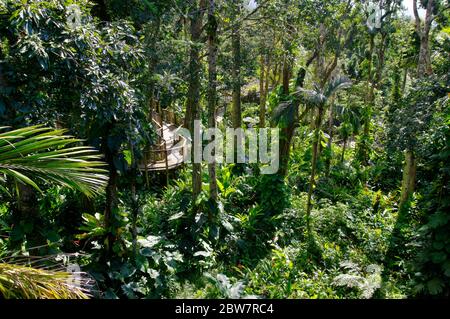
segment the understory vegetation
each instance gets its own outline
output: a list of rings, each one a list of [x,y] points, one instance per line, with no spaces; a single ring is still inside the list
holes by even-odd
[[[449,3],[444,0],[403,1],[221,0],[160,1],[156,0],[0,0],[0,298],[183,298],[364,299],[446,298],[450,297],[450,78],[450,52]],[[280,128],[279,171],[269,176],[261,173],[262,164],[193,163],[148,172],[149,155],[165,143],[154,117],[161,115],[164,121],[194,131],[194,120],[200,120],[206,128]],[[405,13],[408,2],[413,16]]]

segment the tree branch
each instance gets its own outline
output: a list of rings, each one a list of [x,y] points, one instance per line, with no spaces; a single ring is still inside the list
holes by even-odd
[[[421,26],[421,22],[417,7],[417,0],[413,0],[413,10],[415,18],[416,31],[420,37],[422,37]]]
[[[425,22],[424,33],[427,34],[429,33],[433,19],[434,1],[435,0],[428,0],[426,12]]]

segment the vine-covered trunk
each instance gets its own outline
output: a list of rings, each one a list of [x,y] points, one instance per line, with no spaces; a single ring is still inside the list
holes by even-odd
[[[209,71],[208,104],[208,124],[209,128],[216,128],[216,112],[217,90],[217,22],[215,8],[215,0],[209,0],[208,23],[208,67]],[[208,164],[208,169],[210,182],[209,186],[210,190],[210,198],[217,202],[218,197],[218,189],[216,177],[216,163],[215,160]],[[215,151],[210,155],[215,156]]]
[[[17,184],[18,197],[17,204],[19,215],[22,220],[32,220],[37,214],[37,201],[36,190],[32,186],[23,184],[19,181]]]
[[[419,58],[417,68],[418,77],[422,78],[433,74],[431,62],[429,43],[429,35],[431,28],[432,18],[434,7],[434,0],[428,0],[424,26],[421,28],[420,18],[417,11],[417,0],[413,0],[413,5],[414,13],[416,20],[416,31],[420,39],[420,43]],[[408,149],[405,153],[405,165],[403,173],[402,186],[402,191],[400,201],[400,208],[402,208],[414,191],[415,186],[417,162],[413,149]]]
[[[300,102],[297,98],[292,102],[294,109],[294,118],[289,122],[288,126],[281,129],[280,140],[279,159],[280,157],[280,175],[285,176],[287,175],[290,157],[291,146],[294,135],[299,122],[299,107]],[[296,87],[301,89],[304,85],[304,82],[306,74],[306,70],[302,68],[299,70],[296,81]],[[307,113],[305,112],[300,118],[303,118]]]
[[[333,134],[334,118],[334,103],[333,98],[331,104],[330,108],[330,112],[328,124],[328,132],[329,136],[327,144],[328,156],[326,162],[326,176],[328,177],[330,173],[331,164],[333,152],[332,151]]]
[[[405,153],[405,164],[403,174],[402,189],[401,193],[400,208],[402,208],[406,202],[407,202],[411,195],[414,191],[415,186],[416,174],[417,165],[415,156],[413,151],[407,150]]]
[[[433,19],[435,5],[434,0],[428,0],[426,3],[426,11],[425,20],[423,24],[421,23],[417,8],[417,0],[413,0],[413,9],[416,21],[416,31],[420,39],[420,46],[417,69],[418,76],[419,78],[432,75],[433,73],[431,61],[431,56],[429,44],[429,36]]]
[[[290,150],[292,141],[295,131],[297,123],[298,117],[298,105],[295,105],[294,118],[291,124],[286,127],[283,127],[281,131],[280,142],[280,174],[286,177],[289,164],[290,156]],[[286,55],[283,62],[283,69],[282,73],[283,83],[283,93],[285,96],[289,95],[290,67],[289,69],[288,62]]]
[[[289,58],[288,56],[285,56],[285,58],[283,62],[282,81],[283,81],[283,94],[285,95],[289,95],[289,90],[290,92],[289,85],[291,74],[291,67],[290,63]]]
[[[241,55],[241,33],[240,29],[241,25],[237,21],[239,18],[241,4],[240,1],[233,0],[233,11],[234,20],[231,31],[232,60],[231,74],[232,76],[232,125],[234,129],[238,129],[242,127],[241,91],[241,70],[242,66]],[[237,133],[233,139],[234,162],[237,164],[241,164],[238,158],[238,146],[241,143],[240,138]],[[236,172],[241,172],[243,167],[242,165],[236,165]]]
[[[280,136],[280,175],[285,176],[287,175],[289,165],[291,145],[296,128],[296,124],[294,123],[285,128],[282,128]],[[299,112],[297,107],[295,112],[295,113]],[[297,115],[294,121],[297,122]]]
[[[260,99],[259,120],[259,126],[260,128],[264,128],[266,124],[265,125],[266,101],[266,97],[265,82],[266,74],[268,75],[269,72],[268,67],[266,70],[266,65],[264,55],[262,54],[260,58],[260,77],[259,81],[260,89]]]
[[[267,62],[265,76],[264,92],[265,94],[264,99],[265,97],[265,102],[267,102],[267,100],[269,92],[269,85],[271,69],[271,61],[270,54],[268,54],[267,57]]]
[[[117,188],[118,177],[117,170],[115,166],[114,161],[115,154],[111,151],[107,145],[104,146],[105,157],[105,161],[107,162],[109,170],[109,178],[107,186],[105,191],[106,199],[104,217],[105,228],[107,232],[107,251],[108,255],[112,253],[112,250],[115,239],[114,221],[117,208],[118,201]],[[105,145],[108,138],[108,136],[104,137]]]
[[[359,149],[359,157],[363,165],[367,165],[369,161],[368,147],[368,143],[370,132],[371,119],[371,115],[375,97],[374,93],[373,68],[373,55],[375,47],[375,35],[371,34],[370,36],[369,53],[369,57],[368,76],[366,84],[366,108],[363,120],[363,135],[360,140]]]
[[[242,125],[241,95],[241,52],[240,54],[241,42],[239,24],[235,23],[232,30],[232,51],[233,57],[232,76],[233,80],[232,97],[232,116],[233,128],[240,128]]]
[[[158,14],[154,23],[154,29],[152,34],[151,29],[149,25],[146,31],[148,38],[148,45],[150,53],[150,57],[148,65],[148,70],[150,78],[148,88],[147,102],[149,106],[149,120],[151,120],[153,111],[157,111],[155,106],[156,104],[154,100],[155,87],[156,83],[153,78],[156,67],[158,63],[158,56],[156,48],[157,43],[158,43],[161,26],[161,19]]]
[[[272,87],[277,88],[279,84],[279,63],[276,63],[273,72],[272,83]]]
[[[419,77],[428,76],[432,75],[433,71],[432,70],[431,58],[430,54],[429,41],[429,34],[428,33],[422,35],[420,41],[420,47],[418,65],[418,75]]]
[[[190,32],[192,44],[190,48],[189,79],[188,93],[186,107],[186,117],[185,126],[187,126],[193,137],[194,135],[194,122],[200,120],[201,113],[200,102],[200,89],[201,85],[200,80],[201,69],[200,52],[200,48],[199,44],[203,27],[202,22],[207,0],[200,0],[199,5],[198,6],[196,0],[191,10],[191,15]],[[200,194],[202,183],[201,163],[195,163],[193,150],[192,155],[193,171],[192,173],[193,193],[194,199]]]

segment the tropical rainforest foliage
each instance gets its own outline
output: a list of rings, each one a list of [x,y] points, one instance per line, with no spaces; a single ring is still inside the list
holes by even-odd
[[[0,298],[367,298],[425,298],[450,296],[450,77],[450,8],[447,0],[326,0],[0,0]],[[280,128],[280,168],[277,174],[263,175],[260,164],[195,163],[149,172],[146,167],[149,151],[161,146],[161,130],[154,119],[155,112],[164,115],[164,120],[194,131],[194,120],[200,120],[206,128]]]

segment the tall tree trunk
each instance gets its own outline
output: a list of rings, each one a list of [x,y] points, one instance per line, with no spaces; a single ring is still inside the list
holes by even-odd
[[[368,156],[369,149],[367,145],[370,133],[371,117],[372,109],[374,101],[374,94],[373,71],[373,55],[375,47],[375,35],[371,33],[370,37],[369,52],[369,65],[368,76],[366,84],[366,113],[363,120],[363,136],[360,143],[359,148],[359,157],[364,165],[367,165],[369,161]]]
[[[293,124],[281,129],[280,144],[280,175],[286,176],[288,171],[291,149],[292,140],[294,136],[297,124],[293,122]],[[296,123],[298,119],[297,115],[294,120]],[[298,108],[296,106],[296,113],[298,112]]]
[[[266,99],[265,82],[266,74],[270,70],[266,70],[266,66],[265,59],[263,54],[261,54],[260,61],[260,77],[259,81],[260,89],[260,100],[259,121],[259,125],[260,129],[265,127],[266,109]]]
[[[131,182],[130,188],[131,201],[132,223],[131,227],[132,233],[132,249],[134,257],[136,257],[138,252],[137,241],[137,237],[138,233],[137,228],[137,223],[139,215],[139,210],[138,197],[136,189],[138,170],[138,165],[136,159],[135,153],[135,149],[131,135],[128,140],[128,145],[130,150],[131,158],[130,172]],[[129,127],[130,133],[132,130],[131,120],[129,123]]]
[[[294,118],[287,127],[281,127],[279,156],[280,160],[280,169],[279,174],[282,176],[286,176],[287,174],[289,163],[292,140],[295,134],[296,129],[299,121],[298,111],[300,101],[295,100],[291,103],[294,103],[293,107],[295,108],[294,113]],[[296,83],[296,87],[303,87],[306,74],[306,70],[302,68],[298,73]],[[307,114],[306,112],[302,115],[304,116]]]
[[[188,95],[186,105],[186,123],[192,136],[194,136],[194,125],[195,121],[200,121],[201,110],[200,103],[200,75],[201,71],[200,50],[200,44],[203,25],[203,18],[206,6],[206,0],[200,0],[198,4],[197,0],[192,4],[190,19],[190,28],[191,40],[189,68],[189,82]],[[195,149],[193,149],[192,156],[192,193],[195,199],[199,195],[202,189],[202,163],[195,163]]]
[[[415,18],[416,27],[416,31],[420,39],[420,47],[418,63],[418,77],[429,76],[433,74],[431,62],[431,55],[429,45],[429,36],[433,19],[434,19],[433,13],[435,5],[434,0],[428,0],[427,3],[425,20],[422,27],[421,20],[418,11],[417,4],[417,0],[413,0],[413,10]]]
[[[378,61],[376,75],[376,81],[375,85],[377,89],[380,87],[382,81],[385,62],[385,57],[387,44],[388,34],[384,32],[381,35],[380,48],[379,46],[377,54],[378,56]]]
[[[114,230],[115,214],[117,209],[118,201],[117,189],[118,177],[117,170],[114,163],[114,159],[117,154],[108,147],[107,142],[109,135],[109,133],[103,137],[104,143],[103,147],[105,156],[105,160],[108,165],[109,173],[109,178],[108,183],[105,190],[106,196],[106,202],[104,216],[105,229],[107,230],[107,255],[110,256],[112,252],[113,245],[115,240],[115,228]]]
[[[208,99],[208,124],[209,128],[216,128],[216,112],[217,90],[217,28],[218,28],[216,16],[215,0],[209,0],[208,23],[208,60],[209,76]],[[210,186],[210,198],[217,202],[218,197],[218,189],[216,177],[216,163],[215,160],[208,164],[209,177],[210,181],[209,188]],[[215,153],[211,155],[215,156]]]
[[[331,165],[332,157],[332,148],[333,136],[334,116],[334,97],[333,97],[330,104],[330,110],[328,126],[328,131],[329,137],[327,145],[328,152],[328,156],[329,156],[326,161],[326,167],[325,172],[326,170],[326,176],[329,177]]]
[[[240,128],[242,125],[241,97],[241,54],[240,50],[241,46],[240,29],[239,24],[235,23],[232,29],[232,51],[233,57],[232,76],[233,80],[232,99],[232,103],[233,107],[232,112],[232,116],[233,128]],[[239,12],[238,5],[236,8],[237,12]],[[237,13],[236,16],[239,14]]]
[[[291,66],[289,56],[285,55],[285,57],[283,63],[282,79],[283,83],[283,94],[287,96],[288,95],[290,90],[289,86],[291,74]]]
[[[405,151],[405,164],[403,173],[403,177],[401,197],[400,206],[401,208],[407,202],[411,195],[414,191],[416,175],[416,165],[417,167],[416,159],[414,153],[410,150]]]
[[[428,0],[427,4],[425,21],[423,27],[418,13],[417,0],[413,0],[413,8],[416,25],[416,31],[420,39],[420,47],[418,64],[417,69],[418,77],[421,78],[432,75],[433,73],[431,65],[431,57],[429,45],[429,35],[433,18],[434,4],[434,0]],[[403,173],[402,188],[402,192],[400,202],[400,209],[402,209],[414,191],[415,186],[416,174],[417,160],[413,149],[407,149],[405,153],[405,165]]]
[[[2,62],[0,62],[0,88],[2,88],[2,89],[7,87],[7,84],[5,78],[3,74],[3,69]],[[3,53],[1,47],[0,49],[0,58],[4,57],[3,56]]]
[[[156,81],[152,79],[154,74],[156,67],[158,63],[158,55],[156,51],[156,46],[159,40],[159,36],[161,27],[161,19],[158,14],[154,23],[153,28],[153,33],[150,26],[147,26],[146,34],[147,38],[147,45],[149,49],[150,59],[149,57],[148,69],[149,75],[151,78],[149,82],[147,99],[149,107],[149,120],[151,120],[152,112],[156,110],[154,98]]]
[[[18,212],[20,216],[21,220],[33,220],[37,215],[37,200],[36,191],[33,187],[17,182],[18,194]]]
[[[432,70],[430,53],[429,44],[429,34],[424,34],[421,38],[420,50],[418,64],[418,71],[419,77],[422,77],[422,74],[428,76],[432,75],[433,71]]]
[[[279,76],[278,78],[279,71],[279,67],[280,69],[279,63],[275,63],[275,66],[273,71],[272,86],[273,88],[277,88],[279,84]]]
[[[314,191],[315,185],[315,180],[317,167],[318,157],[319,152],[318,151],[320,136],[320,131],[324,109],[323,107],[319,107],[318,113],[315,125],[315,130],[313,140],[312,156],[311,165],[311,172],[308,191],[306,215],[307,229],[308,236],[311,240],[312,236],[311,220],[312,200],[312,196]]]
[[[240,25],[238,22],[234,22],[232,26],[232,33],[231,37],[232,47],[232,55],[233,59],[232,68],[232,122],[233,128],[237,129],[242,127],[241,91],[241,44]],[[241,142],[239,136],[235,134],[233,143],[234,145],[234,162],[238,164],[239,160],[238,157],[238,146]],[[234,20],[238,21],[240,12],[241,0],[233,0]],[[241,173],[244,165],[236,165],[235,170],[236,173]]]
[[[264,90],[265,96],[264,96],[266,103],[269,92],[269,85],[271,69],[271,59],[270,54],[271,53],[267,54],[267,62],[265,76],[265,83]]]
[[[191,40],[192,44],[190,48],[189,79],[188,96],[186,106],[186,124],[192,136],[194,136],[194,124],[196,120],[199,121],[201,117],[200,96],[200,75],[201,71],[200,50],[200,43],[203,24],[202,24],[206,6],[206,0],[200,0],[198,4],[196,0],[191,8],[190,29]],[[195,199],[200,194],[202,186],[202,180],[201,163],[195,163],[195,149],[192,153],[193,173],[192,171],[193,195]]]
[[[401,94],[403,95],[405,93],[407,80],[408,76],[408,69],[409,68],[405,67],[403,75],[403,77],[401,89]]]

